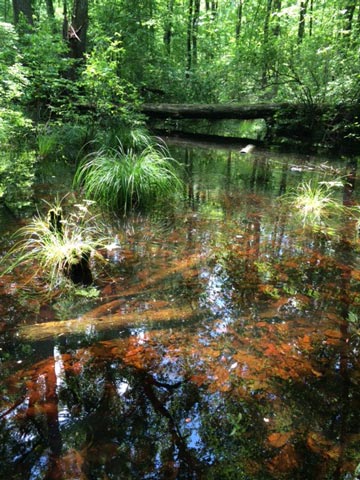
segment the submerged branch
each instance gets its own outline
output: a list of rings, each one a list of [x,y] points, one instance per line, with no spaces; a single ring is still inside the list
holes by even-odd
[[[195,312],[189,307],[184,307],[174,308],[168,307],[160,310],[150,310],[139,313],[118,313],[96,318],[85,316],[78,318],[61,321],[53,321],[44,323],[29,325],[24,325],[19,328],[18,335],[21,339],[29,341],[40,341],[66,335],[84,334],[94,330],[97,332],[111,330],[115,328],[124,327],[151,322],[159,322],[182,321],[188,320],[195,316]]]

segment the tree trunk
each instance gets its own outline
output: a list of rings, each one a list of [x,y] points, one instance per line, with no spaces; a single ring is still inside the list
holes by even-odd
[[[63,40],[67,42],[69,24],[68,19],[67,0],[63,0],[63,23],[62,30]]]
[[[211,6],[212,16],[214,20],[217,14],[218,5],[218,1],[216,0],[211,2]]]
[[[194,0],[194,9],[192,23],[192,65],[196,67],[197,61],[197,48],[198,44],[197,39],[198,28],[200,12],[200,0]]]
[[[348,38],[350,38],[352,33],[353,19],[355,11],[357,0],[348,0],[344,10],[345,11],[344,16],[344,35]]]
[[[212,120],[231,119],[246,119],[267,118],[272,117],[276,114],[289,107],[289,104],[280,103],[275,104],[257,104],[253,105],[219,104],[143,104],[142,108],[142,113],[153,118],[169,118],[184,119],[182,118],[194,119],[199,118]],[[295,114],[292,111],[291,115]]]
[[[71,57],[77,59],[82,59],[86,51],[86,46],[88,23],[88,0],[74,0],[73,11],[72,15],[71,22],[68,26],[67,33],[67,37],[70,47]]]
[[[46,5],[46,9],[48,17],[53,19],[55,16],[55,12],[53,2],[53,0],[47,0],[45,1]]]
[[[189,77],[192,66],[192,29],[193,7],[193,0],[189,0],[188,9],[188,14],[187,35],[187,62],[186,75],[187,79]]]
[[[275,15],[274,25],[272,29],[274,37],[279,37],[280,35],[280,19],[278,14],[281,12],[281,0],[274,0],[273,8],[273,12],[277,15]]]
[[[269,28],[270,20],[272,9],[272,0],[267,0],[267,6],[265,16],[263,31],[263,60],[262,75],[262,79],[261,83],[263,88],[267,87],[268,80],[269,58],[268,52],[269,38]]]
[[[167,15],[166,23],[164,32],[163,39],[167,53],[168,53],[169,56],[171,52],[171,40],[172,36],[173,20],[173,16],[174,0],[169,0],[168,2]]]
[[[5,22],[9,21],[8,20],[9,10],[9,0],[4,0],[3,7],[4,5],[3,13],[4,11],[3,17]]]
[[[30,0],[13,0],[13,9],[14,21],[15,25],[17,25],[22,14],[26,21],[29,25],[33,25],[33,14],[34,14],[33,10],[32,1]]]
[[[239,0],[239,1],[237,9],[237,14],[236,33],[235,31],[236,37],[236,41],[238,44],[240,37],[242,25],[243,4],[243,0]]]
[[[301,1],[300,6],[299,20],[298,29],[298,44],[302,43],[305,33],[305,19],[307,11],[308,1],[308,0],[304,1]]]

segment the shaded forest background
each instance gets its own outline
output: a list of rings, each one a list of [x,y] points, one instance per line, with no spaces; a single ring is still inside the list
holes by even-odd
[[[358,104],[360,85],[359,55],[360,5],[359,0],[316,0],[294,1],[270,0],[234,0],[212,1],[190,0],[100,0],[96,1],[80,0],[0,0],[0,121],[0,141],[13,143],[18,133],[24,139],[24,131],[44,122],[54,122],[71,125],[86,125],[87,131],[95,125],[99,128],[140,121],[140,102],[225,103],[245,103],[289,101],[304,104],[308,110],[326,104],[335,108],[321,120],[327,124],[328,137],[359,137],[360,131],[357,115],[342,119],[342,124],[334,120],[339,104]]]

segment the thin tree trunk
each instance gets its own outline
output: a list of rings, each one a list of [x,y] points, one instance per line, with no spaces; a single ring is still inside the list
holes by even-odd
[[[68,30],[69,26],[68,17],[67,4],[67,0],[63,0],[63,32],[62,32],[64,41],[67,41],[68,35]]]
[[[211,6],[212,16],[214,20],[217,14],[218,5],[218,1],[216,0],[211,2]]]
[[[236,40],[237,44],[239,42],[242,26],[243,5],[243,0],[239,0],[238,6],[237,9],[237,15],[236,32]]]
[[[274,39],[278,39],[280,36],[281,30],[279,13],[281,12],[281,0],[274,0],[273,5],[274,20],[274,24],[272,28],[272,32]],[[273,82],[274,86],[273,91],[275,96],[277,94],[279,85],[279,55],[276,54],[274,58],[274,78]],[[278,45],[280,44],[276,41],[276,49],[278,52]]]
[[[4,0],[4,21],[7,22],[8,20],[9,7],[9,3],[8,0]]]
[[[200,0],[194,0],[194,10],[192,22],[192,63],[193,67],[196,66],[197,62],[197,56],[198,58],[197,52],[198,44],[197,37],[199,20],[200,10]]]
[[[303,41],[305,33],[305,19],[307,11],[308,4],[308,0],[304,1],[301,1],[300,8],[299,18],[298,31],[298,41],[299,45]]]
[[[186,75],[187,79],[189,77],[192,66],[192,29],[193,7],[193,0],[189,0],[188,9],[188,15],[187,36],[187,64]]]
[[[166,22],[163,38],[167,53],[170,55],[171,51],[172,27],[173,29],[173,16],[174,0],[169,0],[168,3],[167,13],[168,15]]]
[[[272,9],[272,0],[267,0],[267,6],[264,23],[263,32],[263,43],[264,57],[262,73],[262,87],[265,88],[268,82],[268,73],[269,61],[268,56],[269,32],[269,28],[270,20]]]

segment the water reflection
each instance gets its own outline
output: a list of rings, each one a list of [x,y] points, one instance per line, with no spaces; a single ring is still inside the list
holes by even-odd
[[[55,317],[34,324],[43,305],[28,305],[4,281],[0,294],[7,308],[16,308],[15,318],[3,317],[4,340],[1,345],[2,395],[0,401],[0,475],[16,479],[131,479],[326,479],[352,479],[360,458],[359,328],[360,280],[357,226],[352,218],[343,217],[333,237],[304,229],[289,210],[279,208],[276,197],[305,178],[333,178],[333,170],[305,166],[295,159],[262,153],[244,156],[235,151],[212,152],[190,149],[174,152],[185,165],[187,185],[182,204],[144,216],[140,215],[114,226],[121,251],[108,256],[109,271],[99,272],[98,285],[102,295],[96,304],[82,304],[78,316],[73,304],[67,317],[63,303],[60,317],[57,297],[50,306]],[[356,162],[335,166],[350,180],[338,197],[346,204],[357,203]],[[14,275],[12,282],[22,281]]]

